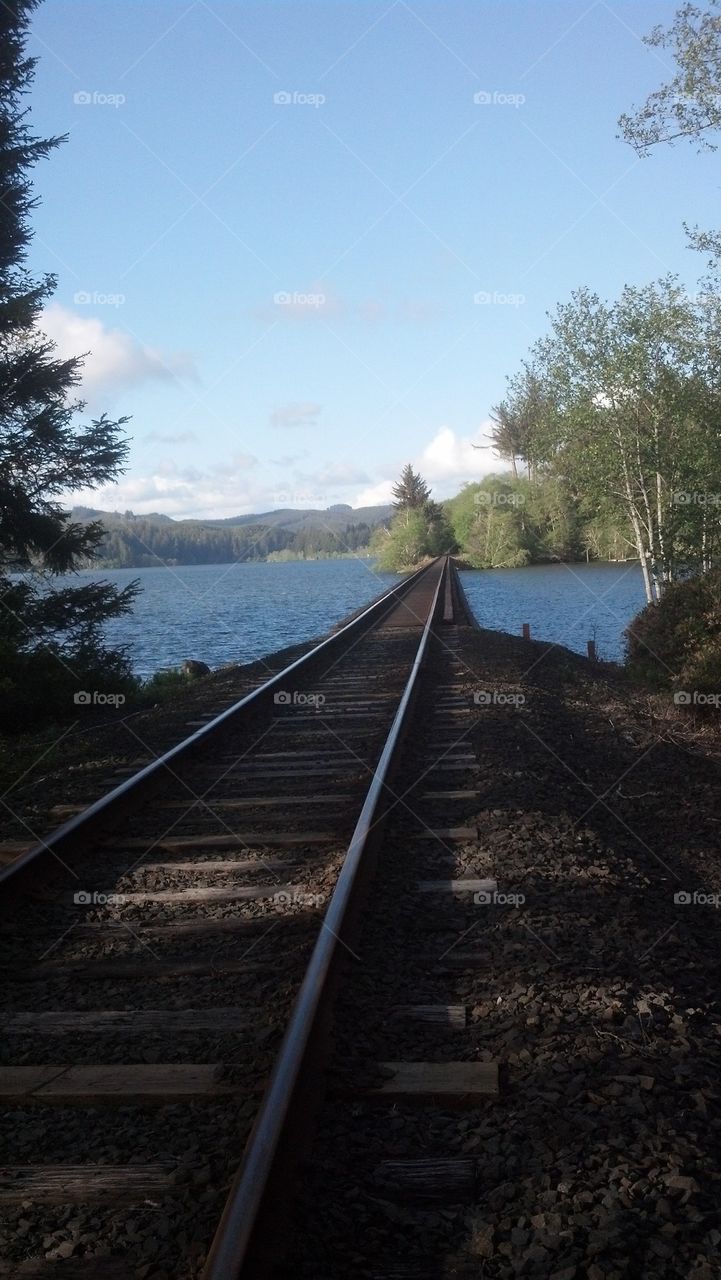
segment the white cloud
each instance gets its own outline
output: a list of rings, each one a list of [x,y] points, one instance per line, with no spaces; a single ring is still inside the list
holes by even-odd
[[[416,459],[414,464],[428,484],[443,491],[440,496],[445,497],[450,496],[465,482],[477,479],[492,472],[505,469],[505,464],[500,464],[495,452],[487,447],[490,443],[487,433],[492,424],[485,421],[472,436],[459,436],[448,426],[442,427]]]
[[[192,357],[181,353],[164,353],[143,343],[124,330],[107,326],[95,316],[80,315],[54,302],[43,311],[40,328],[56,344],[60,357],[65,359],[89,352],[85,359],[79,393],[92,404],[101,396],[149,380],[174,380],[180,377],[196,377]]]
[[[493,427],[491,421],[484,421],[472,435],[461,436],[447,426],[441,427],[429,442],[413,460],[412,465],[422,476],[431,489],[434,497],[439,500],[452,496],[467,482],[477,480],[490,473],[507,470],[506,464],[500,461],[491,446],[487,432]],[[383,479],[359,492],[353,502],[353,506],[374,505],[392,501],[392,489],[405,462],[395,461],[384,469],[392,473],[392,478]]]
[[[117,484],[105,486],[97,490],[73,494],[67,499],[71,504],[86,505],[105,510],[132,510],[138,514],[158,511],[176,518],[216,518],[265,509],[262,489],[248,476],[258,461],[252,455],[237,453],[203,470],[193,466],[181,467],[172,459],[163,459],[151,474],[122,479]]]
[[[355,498],[351,504],[355,507],[384,505],[392,501],[392,489],[395,482],[391,480],[384,480],[361,491]]]
[[[282,507],[323,509],[342,500],[355,507],[385,505],[392,501],[392,489],[407,457],[395,458],[371,479],[357,463],[342,460],[330,461],[314,470],[303,471],[293,465],[298,455],[292,455],[280,476],[276,467],[263,475],[256,458],[250,454],[238,452],[215,463],[182,466],[173,458],[162,458],[150,471],[121,478],[118,484],[71,495],[70,502],[108,510],[133,509],[138,515],[156,510],[177,518],[215,518],[268,511]],[[473,444],[488,445],[488,421],[470,435],[460,435],[447,426],[441,427],[412,461],[439,500],[457,493],[463,483],[506,468],[490,448],[474,449]]]

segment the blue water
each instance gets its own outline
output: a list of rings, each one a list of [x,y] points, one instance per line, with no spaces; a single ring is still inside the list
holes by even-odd
[[[249,563],[87,571],[68,581],[102,579],[121,587],[137,578],[142,588],[131,615],[112,620],[105,628],[107,644],[127,646],[136,675],[146,677],[162,667],[177,667],[186,657],[202,661],[214,668],[228,662],[247,662],[286,646],[306,641],[325,633],[337,621],[388,589],[397,575],[376,572],[371,561],[354,558],[313,562]]]
[[[163,667],[177,666],[186,658],[195,658],[216,667],[228,662],[247,662],[272,651],[322,635],[337,621],[381,593],[395,580],[395,575],[376,573],[371,561],[352,558],[332,561],[187,566],[128,570],[85,571],[69,580],[75,582],[100,578],[122,587],[137,577],[142,587],[133,614],[108,624],[105,635],[109,644],[127,646],[136,673],[144,677]],[[480,626],[520,633],[524,622],[530,623],[533,638],[558,642],[585,654],[587,639],[595,638],[600,658],[621,660],[623,630],[644,603],[641,575],[637,564],[611,565],[536,566],[520,569],[462,572],[463,587]]]
[[[464,591],[480,626],[521,634],[523,623],[530,623],[532,639],[553,641],[585,654],[588,640],[595,639],[599,658],[621,662],[624,652],[623,632],[633,618],[646,604],[641,570],[637,562],[623,564],[559,564],[510,569],[467,571],[460,573]]]

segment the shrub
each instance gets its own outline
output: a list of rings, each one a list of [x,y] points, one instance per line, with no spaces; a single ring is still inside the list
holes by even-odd
[[[126,655],[119,651],[107,651],[89,641],[72,648],[49,642],[28,651],[19,651],[9,642],[0,644],[0,728],[4,733],[15,733],[49,722],[68,722],[83,713],[83,703],[79,702],[78,695],[89,695],[88,704],[95,695],[121,695],[129,703],[137,694],[139,683],[133,675]],[[109,703],[105,708],[110,714],[114,713],[117,704]]]
[[[152,704],[156,702],[170,701],[176,693],[186,690],[190,683],[188,676],[178,669],[163,669],[156,672],[147,680],[143,683],[140,693],[140,698],[143,703]]]
[[[706,574],[671,584],[658,604],[650,604],[634,619],[626,631],[627,645],[627,664],[632,672],[657,688],[671,688],[678,691],[721,692],[721,570],[713,570]]]

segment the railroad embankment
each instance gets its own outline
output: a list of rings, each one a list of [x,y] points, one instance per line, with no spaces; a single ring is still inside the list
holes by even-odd
[[[442,632],[397,793],[404,798],[391,815],[356,963],[337,1016],[334,1078],[343,1088],[324,1108],[295,1230],[304,1243],[301,1276],[335,1276],[344,1257],[348,1275],[396,1274],[610,1280],[691,1276],[705,1280],[719,1274],[719,1236],[715,1226],[721,1169],[720,1067],[717,967],[721,865],[718,848],[721,772],[717,731],[679,718],[672,706],[637,693],[619,668],[592,663],[566,650],[487,631],[459,628],[452,677],[459,710],[438,713],[434,690],[444,668]],[[446,1064],[450,1085],[459,1063],[495,1065],[499,1074],[496,1098],[433,1100],[430,1071],[425,1099],[396,1099],[393,1111],[363,1101],[363,1085],[376,1084],[377,1064],[410,1060]],[[400,1023],[393,1010],[406,1009],[435,1010],[434,1022]],[[476,876],[495,886],[484,895],[463,891],[463,879]],[[434,766],[457,758],[457,772],[433,773]]]

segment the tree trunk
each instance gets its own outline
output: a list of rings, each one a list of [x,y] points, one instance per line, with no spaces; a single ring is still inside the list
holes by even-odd
[[[624,492],[627,509],[634,533],[635,544],[641,565],[647,602],[652,603],[655,599],[649,567],[649,556],[644,542],[642,526],[633,494],[627,462],[620,433],[617,427],[616,435],[622,467]]]

